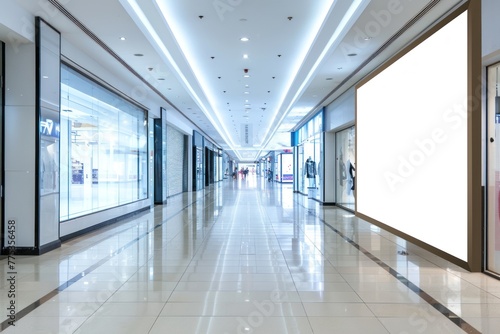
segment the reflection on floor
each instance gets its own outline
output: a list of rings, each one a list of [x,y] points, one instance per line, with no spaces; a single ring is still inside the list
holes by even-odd
[[[500,326],[500,281],[478,273],[469,273],[335,207],[324,207],[302,195],[294,194],[290,185],[270,183],[254,176],[244,180],[225,180],[207,190],[173,197],[166,206],[158,206],[149,212],[65,243],[61,248],[38,257],[16,257],[15,298],[8,297],[10,288],[7,261],[2,259],[0,308],[6,311],[14,300],[17,320],[13,328],[6,319],[1,325],[4,333],[253,333],[475,333],[497,333]]]
[[[351,211],[354,212],[355,210],[355,204],[351,203],[337,203],[337,205],[341,207]]]

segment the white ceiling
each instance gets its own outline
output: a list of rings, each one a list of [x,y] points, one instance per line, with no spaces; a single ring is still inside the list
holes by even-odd
[[[426,0],[321,0],[105,0],[59,1],[69,13],[82,23],[139,75],[167,99],[166,107],[178,110],[191,120],[203,133],[238,161],[254,161],[270,150],[280,150],[290,145],[290,130],[294,129],[310,116],[328,104],[406,44],[438,18],[463,0],[430,1]],[[30,12],[40,15],[59,30],[66,39],[80,48],[90,57],[100,60],[104,67],[124,70],[121,66],[62,13],[54,8],[42,10],[40,2],[29,0],[15,0]],[[436,5],[375,57],[375,52],[430,3]],[[242,42],[240,37],[248,37],[250,41]],[[246,68],[250,77],[244,78]]]

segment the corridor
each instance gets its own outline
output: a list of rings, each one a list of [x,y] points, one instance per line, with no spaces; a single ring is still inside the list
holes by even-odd
[[[65,242],[62,247],[41,256],[16,257],[15,298],[9,298],[9,270],[6,258],[2,260],[1,309],[5,312],[1,333],[231,333],[316,333],[497,333],[500,326],[500,281],[479,273],[470,273],[334,206],[322,206],[303,195],[294,193],[291,185],[269,183],[263,178],[250,176],[245,180],[224,180],[206,190],[172,197],[165,206],[156,206],[153,210],[140,213],[121,222]],[[13,299],[15,303],[17,321],[10,327],[5,315]]]

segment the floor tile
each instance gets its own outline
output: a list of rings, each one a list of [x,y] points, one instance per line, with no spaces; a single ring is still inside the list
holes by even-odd
[[[322,206],[293,191],[290,185],[259,183],[256,179],[253,185],[223,181],[199,192],[173,196],[166,205],[158,206],[117,223],[65,242],[61,248],[39,256],[20,257],[16,301],[17,311],[33,303],[35,308],[4,333],[227,333],[340,333],[344,334],[413,333],[461,333],[461,329],[407,286],[417,287],[435,299],[437,309],[446,307],[482,333],[495,333],[500,326],[500,281],[479,273],[470,273],[337,207]],[[392,268],[391,273],[322,222],[324,221]],[[0,283],[0,294],[5,297],[8,292],[6,281]],[[0,307],[5,310],[11,301],[0,297]],[[409,256],[398,255],[398,250],[408,250]],[[5,270],[6,260],[0,260],[0,268]],[[44,297],[58,288],[54,296]],[[0,279],[7,279],[2,270]]]
[[[86,317],[68,317],[63,316],[59,317],[25,317],[15,322],[15,326],[10,326],[1,333],[10,334],[30,333],[37,334],[57,333],[66,334],[74,333],[86,319]]]
[[[163,309],[160,316],[170,317],[175,316],[247,316],[254,313],[260,313],[266,316],[278,317],[289,316],[301,317],[306,315],[302,303],[275,303],[270,300],[255,301],[255,300],[246,302],[225,302],[207,303],[197,302],[199,303],[187,302],[180,303],[176,302],[168,302]]]
[[[420,316],[416,314],[406,318],[380,318],[381,323],[386,327],[389,332],[395,334],[404,333],[415,334],[419,333],[440,334],[450,333],[457,334],[463,334],[465,332],[449,320],[443,317],[433,317],[429,318]]]
[[[160,302],[159,303],[153,302],[107,302],[100,307],[95,313],[95,316],[102,317],[110,316],[129,317],[157,317],[162,310],[165,304]]]
[[[312,329],[315,334],[330,334],[335,333],[364,334],[368,333],[373,334],[385,334],[389,333],[380,321],[376,318],[348,317],[309,317]]]
[[[306,313],[308,317],[375,317],[374,313],[363,303],[330,303],[324,302],[318,303],[308,302],[304,302],[303,305],[305,309]]]
[[[158,319],[151,330],[150,334],[168,333],[174,330],[176,334],[213,334],[236,333],[269,334],[283,333],[292,334],[312,334],[313,332],[306,317],[267,317],[261,314],[256,313],[243,317],[162,317]]]
[[[157,317],[138,317],[116,316],[98,316],[94,315],[86,320],[74,333],[82,334],[91,333],[115,333],[126,334],[149,333]]]

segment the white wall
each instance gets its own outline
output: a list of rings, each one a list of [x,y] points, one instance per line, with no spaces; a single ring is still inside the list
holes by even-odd
[[[500,40],[499,36],[500,26],[500,1],[496,0],[482,0],[482,54],[486,64],[484,65],[489,65],[493,62],[500,61]]]
[[[161,106],[169,109],[164,100],[151,90],[141,81],[115,60],[109,54],[102,52],[103,59],[99,62],[89,56],[82,50],[68,41],[62,36],[61,52],[63,56],[105,82],[125,95],[130,97],[135,101],[141,104],[148,109],[151,117],[158,118]],[[85,44],[91,47],[99,48],[98,44],[92,45],[88,45],[88,40]],[[108,64],[113,63],[113,67],[104,66],[100,63]]]
[[[188,121],[185,117],[175,110],[167,110],[167,122],[178,130],[187,135],[193,135],[193,130],[196,130],[201,133],[201,131],[195,127],[193,125],[190,121]]]
[[[1,40],[15,49],[21,44],[30,43],[28,42],[34,43],[35,38],[34,21],[34,16],[23,8],[13,0],[2,0],[0,14],[0,40]]]
[[[325,128],[325,132],[332,131],[337,131],[350,125],[354,124],[355,118],[355,91],[354,86],[337,98],[336,100],[326,107]]]
[[[16,220],[16,247],[35,247],[35,172],[36,166],[35,153],[35,44],[24,44],[14,48],[6,44],[5,53],[5,60],[7,64],[5,72],[5,132],[4,136],[5,140],[4,160],[5,164],[5,220]]]

